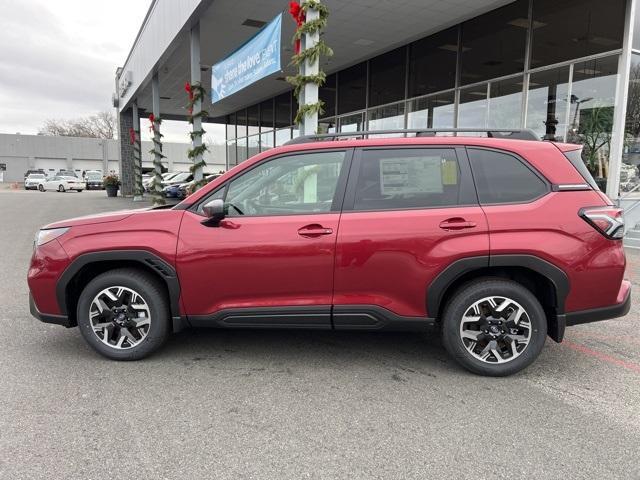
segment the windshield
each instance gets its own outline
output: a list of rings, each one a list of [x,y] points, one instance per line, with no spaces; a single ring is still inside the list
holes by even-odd
[[[31,174],[26,178],[33,179],[44,179],[45,177],[45,175],[41,174]]]
[[[102,175],[99,173],[88,173],[86,177],[87,177],[88,180],[96,181],[94,180],[102,180]]]
[[[191,174],[187,172],[183,172],[176,175],[175,177],[171,178],[171,181],[174,182],[179,182],[187,180],[190,175]]]

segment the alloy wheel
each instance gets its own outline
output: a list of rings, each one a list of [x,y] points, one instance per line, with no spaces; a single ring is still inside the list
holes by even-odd
[[[94,297],[89,310],[89,318],[93,332],[101,342],[110,347],[117,349],[127,349],[135,347],[141,343],[148,335],[151,323],[150,309],[147,303],[141,295],[132,289],[121,286],[112,286],[102,290]]]
[[[526,349],[530,343],[532,332],[531,320],[528,313],[517,301],[501,296],[490,296],[477,301],[468,308],[462,318],[459,331],[461,341],[468,352],[477,359],[490,364],[497,364],[509,362],[520,356]]]

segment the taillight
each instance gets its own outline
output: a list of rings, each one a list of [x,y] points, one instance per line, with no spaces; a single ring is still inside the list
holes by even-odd
[[[591,207],[583,208],[579,211],[579,215],[588,223],[600,233],[610,239],[622,239],[625,232],[624,218],[622,209],[608,206],[606,207]]]

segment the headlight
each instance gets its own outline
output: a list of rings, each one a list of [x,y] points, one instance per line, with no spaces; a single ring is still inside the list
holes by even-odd
[[[70,227],[64,227],[62,228],[47,229],[39,230],[37,233],[34,240],[34,247],[40,246],[45,244],[59,237],[68,231]]]

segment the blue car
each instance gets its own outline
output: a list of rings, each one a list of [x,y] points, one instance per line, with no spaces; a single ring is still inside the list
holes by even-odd
[[[167,198],[178,198],[179,194],[179,190],[180,184],[173,184],[168,186],[164,187],[163,191],[163,195]]]

